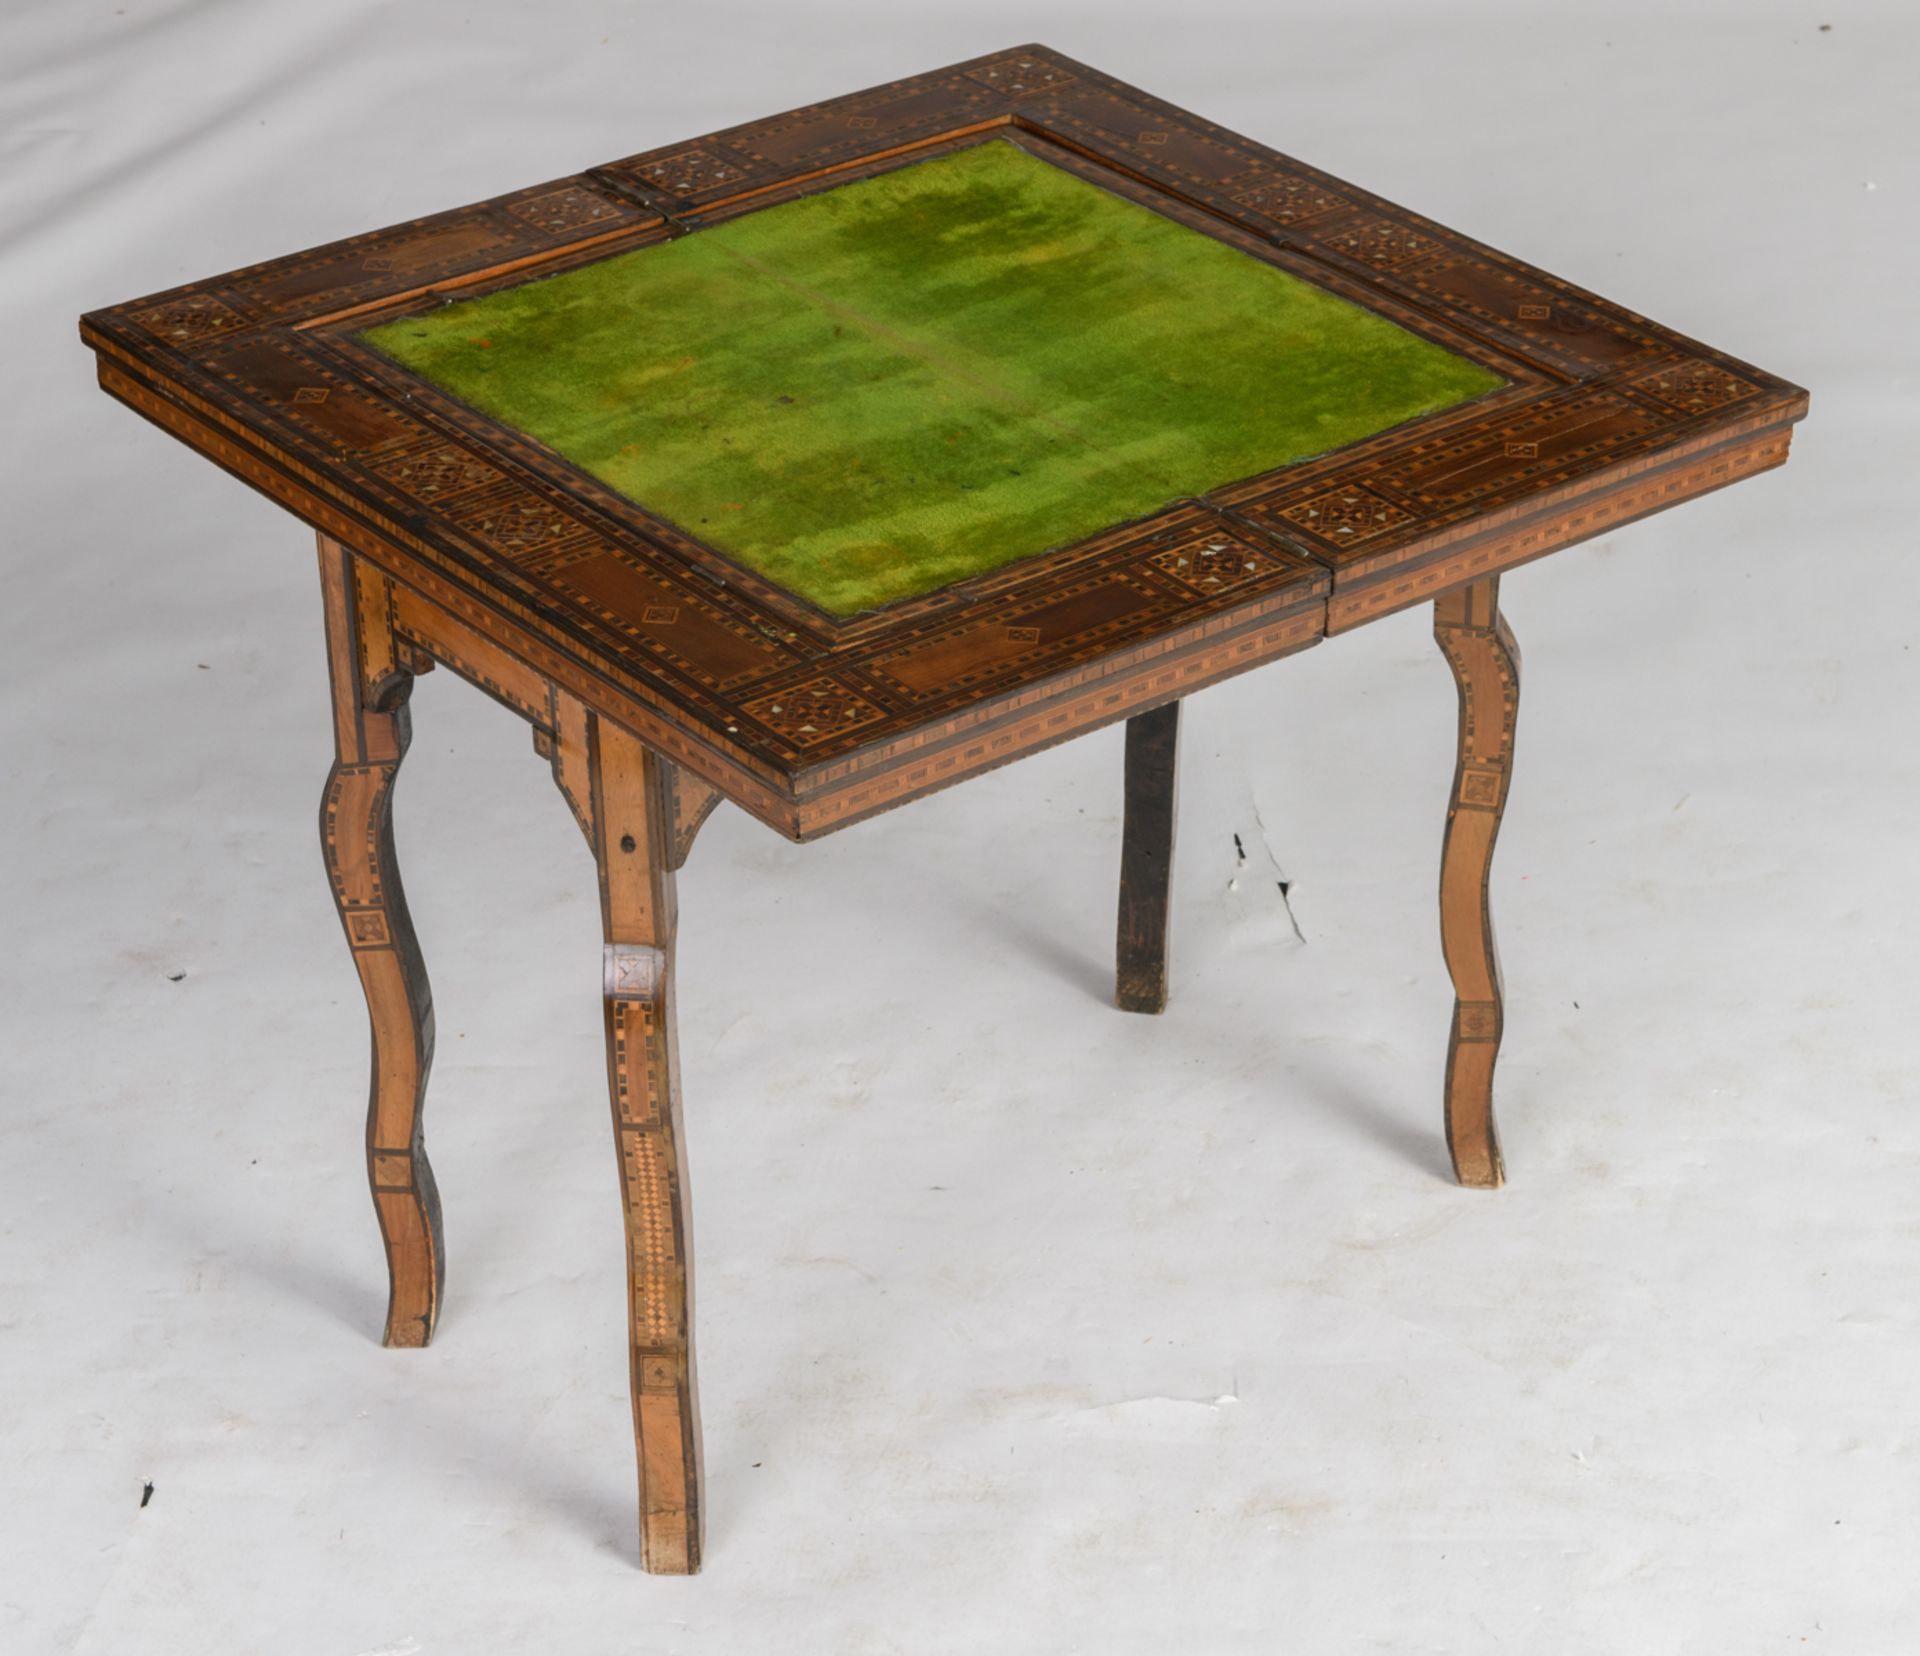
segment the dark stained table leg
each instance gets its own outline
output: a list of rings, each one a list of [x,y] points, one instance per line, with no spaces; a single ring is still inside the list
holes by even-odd
[[[1440,596],[1435,605],[1435,634],[1458,683],[1460,707],[1457,764],[1442,855],[1440,901],[1443,950],[1457,995],[1448,1053],[1445,1103],[1447,1140],[1457,1178],[1462,1185],[1495,1189],[1505,1178],[1492,1109],[1492,1078],[1503,1026],[1502,986],[1487,896],[1491,859],[1509,787],[1519,694],[1520,658],[1517,645],[1499,612],[1497,575]]]
[[[590,832],[599,872],[605,943],[605,1018],[610,1086],[628,1243],[631,1379],[639,1471],[642,1563],[652,1573],[691,1574],[700,1566],[703,1512],[700,1429],[692,1331],[691,1226],[684,1174],[672,979],[676,912],[675,869],[691,836],[677,837],[673,768],[620,728],[589,714],[584,721],[590,794]],[[563,713],[562,731],[575,722]]]
[[[319,545],[337,751],[320,814],[322,839],[332,890],[362,983],[371,1019],[373,1055],[366,1142],[370,1181],[388,1260],[391,1293],[383,1343],[398,1347],[424,1347],[433,1335],[442,1296],[444,1257],[437,1189],[423,1147],[421,1115],[435,1037],[430,990],[403,894],[395,853],[390,810],[393,784],[410,739],[408,702],[414,675],[401,666],[390,624],[387,580],[324,535]]]
[[[1125,1011],[1160,1014],[1166,1007],[1169,910],[1177,796],[1177,761],[1180,703],[1176,700],[1129,719],[1126,731],[1123,832],[1117,935],[1116,1005]]]

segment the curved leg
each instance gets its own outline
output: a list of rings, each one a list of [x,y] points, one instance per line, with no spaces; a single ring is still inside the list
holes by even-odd
[[[438,1194],[422,1141],[422,1107],[433,1047],[434,1029],[430,992],[404,898],[395,856],[390,809],[393,782],[411,737],[407,705],[413,675],[398,665],[387,613],[388,583],[339,544],[321,537],[320,554],[336,740],[336,761],[329,775],[321,816],[322,842],[332,889],[365,994],[372,1026],[373,1061],[367,1129],[368,1172],[388,1260],[391,1293],[383,1343],[398,1347],[424,1347],[432,1337],[441,1300],[444,1265]]]
[[[684,866],[694,841],[708,817],[724,798],[720,791],[695,776],[663,760],[661,764],[667,766],[673,835],[669,866],[676,871]]]
[[[1440,887],[1442,943],[1457,997],[1449,1045],[1445,1101],[1447,1143],[1460,1184],[1495,1189],[1505,1178],[1492,1112],[1492,1078],[1503,1026],[1502,986],[1488,902],[1490,864],[1509,785],[1519,691],[1519,649],[1499,612],[1497,576],[1440,596],[1435,605],[1435,635],[1454,672],[1460,697],[1458,759],[1443,848]]]
[[[1177,760],[1180,703],[1175,701],[1129,719],[1126,730],[1123,831],[1117,941],[1116,1004],[1122,1010],[1154,1014],[1164,1011],[1167,1000],[1168,925],[1176,808]]]
[[[691,1574],[699,1569],[702,1539],[701,1445],[692,1331],[691,1231],[683,1168],[673,988],[677,847],[671,768],[626,732],[591,715],[587,724],[592,838],[599,873],[605,945],[604,1005],[610,1086],[628,1245],[631,1381],[639,1474],[642,1564],[653,1573]]]

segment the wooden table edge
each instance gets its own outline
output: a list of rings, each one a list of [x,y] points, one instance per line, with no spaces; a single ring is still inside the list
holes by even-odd
[[[216,428],[217,412],[147,360],[135,359],[83,322],[82,339],[97,352],[101,388],[323,532],[347,543],[470,634],[461,640],[415,638],[453,669],[542,728],[547,721],[475,659],[488,645],[573,693],[792,841],[808,841],[962,780],[1388,615],[1785,462],[1793,424],[1807,412],[1807,393],[1791,387],[1760,408],[1679,444],[1605,468],[1493,518],[1470,520],[1398,550],[1392,563],[1348,571],[1326,567],[1304,597],[1290,587],[1166,632],[1113,656],[983,698],[966,709],[821,762],[788,765],[725,750],[698,715],[674,712],[664,691],[659,706],[533,631],[480,586],[458,583],[409,548],[409,531],[249,432]]]

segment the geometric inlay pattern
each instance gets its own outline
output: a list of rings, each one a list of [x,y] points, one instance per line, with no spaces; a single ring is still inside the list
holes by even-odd
[[[570,184],[562,189],[509,204],[507,211],[535,228],[554,234],[591,227],[611,227],[623,217],[621,210],[600,193]]]
[[[822,677],[784,691],[770,693],[744,704],[747,715],[806,748],[880,719],[884,712],[866,697],[830,678]]]
[[[1379,269],[1389,269],[1434,250],[1438,244],[1412,230],[1386,219],[1369,218],[1360,224],[1337,231],[1325,238],[1325,244],[1368,266]]]
[[[637,169],[638,177],[682,197],[719,184],[732,184],[744,177],[746,170],[736,158],[718,156],[700,149],[688,149],[646,164]]]
[[[623,1133],[621,1147],[626,1163],[631,1211],[636,1215],[631,1234],[631,1267],[633,1278],[633,1331],[636,1341],[650,1345],[663,1344],[676,1338],[675,1318],[667,1289],[675,1259],[669,1178],[664,1137],[657,1131]]]
[[[1242,190],[1230,197],[1233,201],[1275,222],[1286,224],[1301,221],[1346,205],[1343,199],[1306,178],[1269,178],[1253,187]]]
[[[190,294],[135,313],[133,319],[158,337],[174,343],[195,341],[248,325],[247,319],[223,301],[206,294]]]
[[[1320,494],[1280,509],[1278,514],[1339,547],[1358,545],[1373,537],[1416,520],[1413,514],[1361,486],[1355,485]]]
[[[1039,89],[1056,87],[1072,81],[1075,77],[1063,68],[1020,52],[1003,57],[966,72],[969,78],[989,87],[1017,94]]]
[[[450,444],[443,444],[416,454],[409,454],[376,463],[372,469],[411,497],[426,501],[434,501],[458,495],[498,479],[502,474],[467,451]]]
[[[1635,378],[1633,383],[1640,389],[1672,407],[1688,413],[1705,413],[1755,394],[1758,388],[1713,363],[1696,361],[1676,364],[1664,364]]]
[[[1255,581],[1262,574],[1284,567],[1281,559],[1265,549],[1228,536],[1209,534],[1171,546],[1152,554],[1147,561],[1186,588],[1199,596],[1215,596]]]
[[[462,528],[515,562],[525,562],[557,549],[587,534],[583,525],[540,498],[530,497],[504,507],[488,505],[471,513],[461,512],[456,518]]]
[[[1462,805],[1487,807],[1499,804],[1504,776],[1498,770],[1469,767],[1463,770],[1458,799]]]
[[[1500,1008],[1496,1002],[1460,1002],[1457,1011],[1458,1034],[1464,1040],[1494,1040],[1499,1036]]]

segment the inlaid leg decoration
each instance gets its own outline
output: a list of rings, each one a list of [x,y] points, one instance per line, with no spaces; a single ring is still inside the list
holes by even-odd
[[[1502,986],[1487,896],[1491,859],[1509,787],[1520,682],[1520,652],[1498,609],[1498,577],[1491,577],[1436,599],[1434,633],[1457,678],[1460,706],[1457,766],[1443,849],[1440,885],[1442,945],[1457,997],[1449,1046],[1445,1101],[1447,1141],[1456,1176],[1466,1187],[1497,1188],[1505,1177],[1492,1111],[1492,1079],[1503,1026]]]
[[[661,759],[660,764],[667,767],[673,836],[669,866],[676,871],[684,866],[695,839],[710,814],[725,798],[720,791],[681,768]]]
[[[1123,1010],[1157,1015],[1166,1007],[1170,889],[1175,829],[1180,702],[1175,701],[1129,719],[1126,730],[1123,830],[1117,936],[1116,1005]]]
[[[423,1099],[433,1051],[434,1025],[429,987],[399,878],[390,813],[392,785],[411,736],[407,703],[414,677],[400,662],[390,624],[388,581],[341,546],[322,536],[320,554],[337,749],[321,811],[322,842],[334,896],[363,986],[372,1026],[372,1076],[367,1129],[368,1172],[388,1260],[391,1292],[383,1343],[398,1347],[424,1347],[433,1335],[441,1300],[444,1266],[439,1199],[422,1140]]]
[[[701,1448],[692,1331],[691,1228],[680,1150],[682,1140],[672,979],[676,909],[674,868],[686,849],[677,839],[670,766],[618,727],[591,716],[587,725],[593,840],[600,878],[605,942],[605,1015],[610,1085],[628,1242],[631,1378],[639,1470],[642,1564],[651,1572],[689,1574],[699,1569],[702,1538]]]

